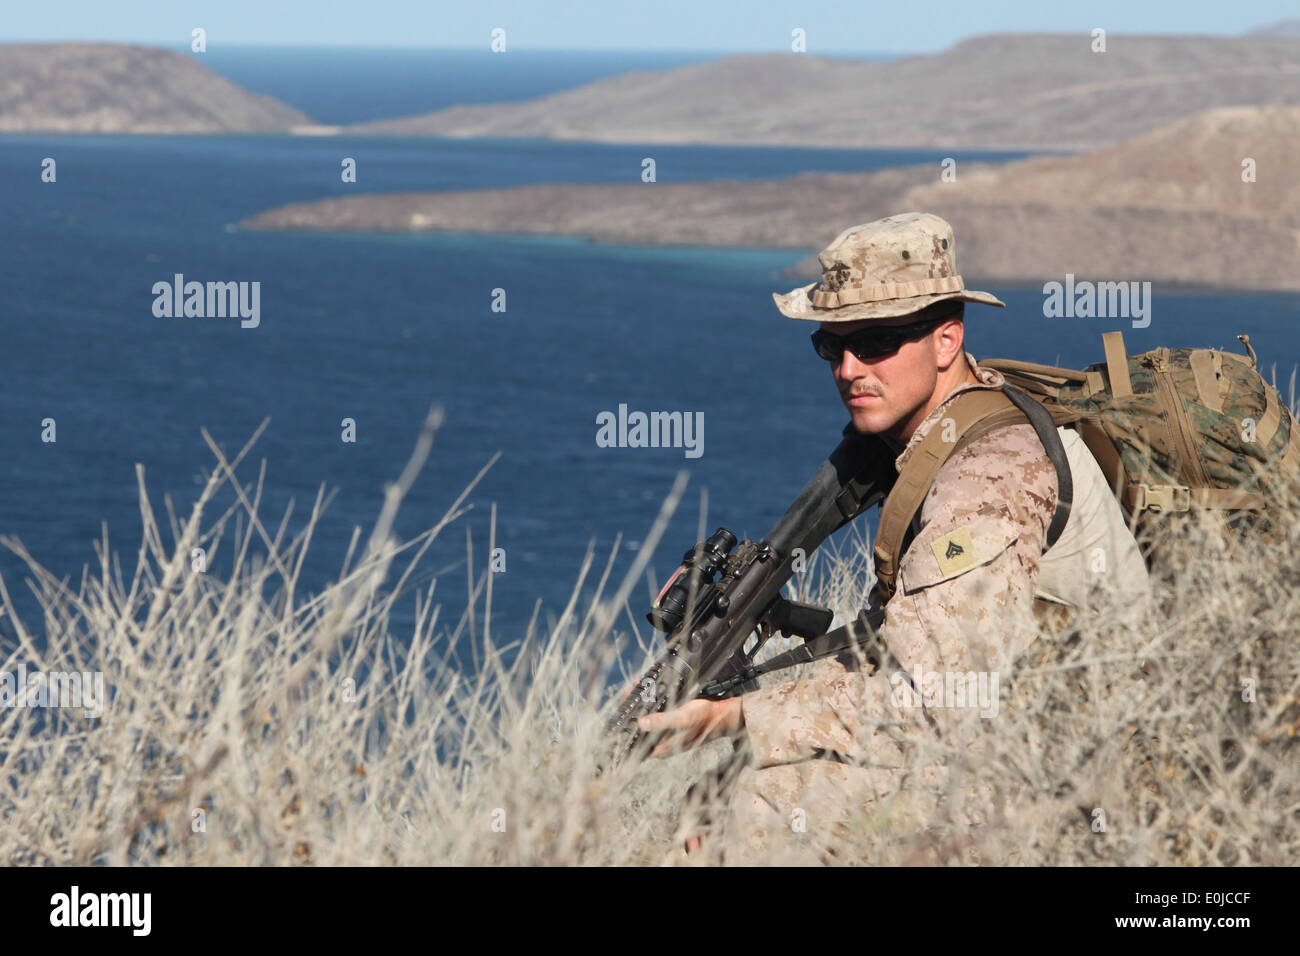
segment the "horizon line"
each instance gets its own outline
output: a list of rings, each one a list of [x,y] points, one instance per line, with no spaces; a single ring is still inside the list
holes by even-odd
[[[271,42],[240,41],[223,43],[215,49],[251,48],[309,50],[357,50],[425,52],[431,51],[454,52],[492,52],[486,44],[467,46],[410,46],[391,44],[320,43],[308,44]],[[792,52],[783,48],[767,49],[750,48],[634,47],[512,46],[505,52],[611,53],[662,53],[695,54],[777,53]],[[147,46],[189,52],[191,48],[187,42],[167,42],[143,40],[70,38],[59,39],[39,38],[0,38],[0,46],[15,44],[109,44]],[[904,56],[918,51],[862,50],[835,47],[818,52],[867,56]]]
[[[486,43],[470,45],[422,45],[328,42],[304,44],[274,41],[239,40],[222,43],[217,49],[250,48],[328,51],[344,50],[396,52],[492,52]],[[528,45],[511,47],[505,52],[550,53],[631,53],[707,55],[779,54],[792,52],[786,47],[750,48]],[[800,53],[805,56],[888,57],[893,58],[940,53],[970,39],[995,36],[1066,36],[1080,34],[1077,30],[1005,30],[967,34],[937,47],[897,50],[830,47]],[[115,39],[0,37],[0,46],[11,44],[113,44],[155,47],[180,52],[191,52],[187,41],[168,42],[157,40]],[[1278,40],[1297,41],[1294,36],[1172,30],[1159,32],[1111,33],[1116,36],[1137,37],[1215,37],[1225,39]]]

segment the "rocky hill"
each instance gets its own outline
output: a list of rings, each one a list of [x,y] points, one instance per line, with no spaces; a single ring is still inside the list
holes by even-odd
[[[819,249],[848,225],[907,210],[933,211],[951,220],[959,238],[959,268],[965,275],[1036,282],[1067,273],[1238,288],[1300,289],[1300,193],[1293,157],[1300,154],[1300,107],[1237,107],[1204,112],[1114,147],[1079,156],[1041,157],[1000,165],[958,162],[955,181],[942,181],[938,164],[865,173],[809,174],[783,180],[627,185],[543,185],[504,189],[360,196],[289,205],[246,220],[244,228],[420,232],[438,231],[575,235],[608,242],[688,244]],[[1254,160],[1255,182],[1243,182],[1243,159]]]
[[[0,133],[56,132],[61,133],[198,133],[283,132],[313,123],[308,116],[274,99],[249,92],[203,67],[200,57],[153,48],[108,43],[0,44]]]
[[[1083,150],[1120,142],[1182,117],[1216,107],[1240,105],[1300,105],[1300,42],[1280,36],[1107,36],[1105,52],[1093,52],[1089,33],[988,35],[967,39],[940,53],[879,62],[833,59],[807,54],[738,55],[663,72],[633,72],[526,102],[455,107],[424,115],[356,125],[351,131],[387,135],[534,137],[611,142],[765,144],[804,146]]]

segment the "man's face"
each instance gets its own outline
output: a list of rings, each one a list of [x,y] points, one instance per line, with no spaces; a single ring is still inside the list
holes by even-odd
[[[955,352],[961,353],[961,321],[954,320],[940,326],[924,336],[904,342],[897,351],[884,357],[861,360],[846,348],[838,363],[829,363],[842,400],[850,412],[855,429],[861,434],[885,434],[904,444],[930,410],[940,371],[950,366]],[[846,335],[867,327],[908,324],[917,320],[914,314],[896,317],[841,323],[822,323],[821,328],[835,335]]]

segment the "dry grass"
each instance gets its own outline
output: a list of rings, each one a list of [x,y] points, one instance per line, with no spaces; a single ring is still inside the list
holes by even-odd
[[[0,590],[18,644],[0,649],[0,670],[103,671],[110,692],[107,710],[95,721],[74,710],[0,709],[0,864],[655,864],[673,859],[678,808],[687,786],[729,751],[727,742],[616,774],[594,773],[603,716],[615,688],[625,687],[652,647],[635,648],[628,603],[663,524],[650,534],[638,563],[617,588],[588,555],[569,606],[549,625],[506,635],[466,616],[454,625],[440,621],[431,586],[419,595],[415,633],[394,633],[389,614],[429,546],[464,509],[464,494],[436,526],[409,543],[391,540],[392,518],[433,440],[435,413],[363,546],[355,534],[337,582],[318,595],[299,594],[298,577],[322,501],[299,536],[265,526],[257,513],[264,474],[246,488],[235,475],[248,447],[231,462],[209,441],[219,465],[185,523],[170,515],[171,545],[166,545],[140,476],[144,542],[128,581],[102,542],[98,569],[70,591],[14,541],[5,542],[27,560],[45,609],[42,633],[32,634],[15,619],[7,590]],[[1138,629],[1098,620],[1068,638],[1037,640],[1003,681],[1000,716],[917,742],[910,755],[918,767],[940,762],[952,771],[930,797],[865,806],[840,843],[841,859],[878,865],[914,861],[922,844],[930,861],[1030,864],[1293,864],[1300,856],[1300,576],[1300,507],[1291,508],[1279,539],[1234,550],[1203,528],[1158,585],[1165,613]],[[862,605],[866,548],[851,543],[799,583],[804,592],[848,614]],[[237,510],[227,581],[192,568],[193,547],[217,555]],[[237,491],[238,505],[205,523],[205,510],[227,482]],[[458,665],[458,643],[475,643],[477,668]],[[595,598],[580,609],[576,596],[590,576],[598,577]],[[492,576],[473,581],[472,604],[485,600]],[[1255,702],[1241,699],[1245,678],[1255,680]],[[1097,807],[1105,811],[1106,832],[1092,829]]]

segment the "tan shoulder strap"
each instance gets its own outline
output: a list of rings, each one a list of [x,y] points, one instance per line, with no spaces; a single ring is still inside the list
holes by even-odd
[[[1083,383],[1087,381],[1087,373],[1059,367],[1008,359],[985,359],[979,365],[999,371],[1008,382],[1033,396],[1051,399],[1060,398],[1061,388],[1071,383]]]
[[[944,427],[944,420],[940,420],[911,452],[907,462],[884,503],[873,548],[877,585],[882,602],[887,601],[894,591],[903,541],[913,517],[921,506],[940,468],[978,423],[982,426],[985,419],[998,421],[987,426],[981,434],[1001,426],[1025,421],[1025,417],[999,389],[972,389],[957,395],[945,410],[944,419],[953,419],[952,427]]]
[[[954,444],[949,457],[963,449],[972,442],[997,429],[1011,425],[1024,424],[1026,420],[1024,413],[1009,404],[1008,407],[988,414],[970,426],[959,438]]]
[[[1121,331],[1105,332],[1102,338],[1112,397],[1119,398],[1133,395],[1127,357]]]
[[[1266,448],[1272,440],[1281,422],[1281,413],[1279,403],[1279,397],[1275,389],[1266,383],[1265,387],[1266,401],[1266,411],[1257,424],[1255,437],[1260,446]]]

